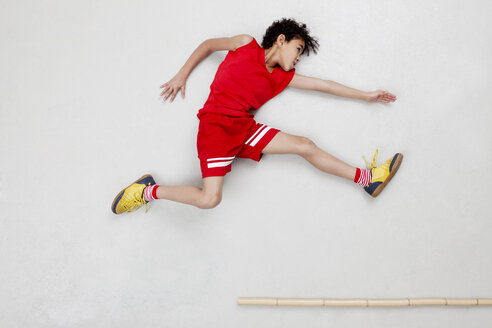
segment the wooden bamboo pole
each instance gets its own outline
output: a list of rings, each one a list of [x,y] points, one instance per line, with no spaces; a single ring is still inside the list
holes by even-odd
[[[309,307],[318,306],[343,307],[379,307],[424,306],[471,306],[492,305],[492,299],[488,298],[457,299],[455,298],[428,298],[406,299],[321,299],[306,299],[284,298],[255,298],[241,297],[237,299],[239,305],[283,306],[305,306]]]

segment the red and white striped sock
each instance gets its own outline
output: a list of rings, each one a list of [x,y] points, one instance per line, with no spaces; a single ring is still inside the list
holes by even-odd
[[[143,192],[145,201],[149,202],[147,201],[158,199],[156,194],[158,186],[160,185],[154,184],[154,185],[148,186],[145,188]]]
[[[365,169],[361,169],[357,168],[356,171],[355,177],[354,178],[354,182],[364,187],[368,185],[371,179],[371,170]]]

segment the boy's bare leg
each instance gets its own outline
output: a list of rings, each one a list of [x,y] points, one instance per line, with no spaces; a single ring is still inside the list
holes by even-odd
[[[311,163],[314,166],[324,172],[348,179],[352,181],[354,180],[356,172],[356,167],[351,166],[326,152],[321,149],[309,139],[305,137],[292,135],[280,131],[275,136],[262,151],[262,153],[269,154],[297,154],[301,156]]]
[[[218,205],[222,198],[222,191],[224,176],[218,176],[216,177],[208,177],[203,179],[203,188],[199,188],[191,185],[181,186],[159,186],[156,192],[158,199],[166,199],[194,206],[205,209],[212,208]]]

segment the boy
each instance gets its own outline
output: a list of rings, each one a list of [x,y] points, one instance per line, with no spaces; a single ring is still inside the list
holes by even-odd
[[[321,91],[339,96],[362,99],[371,102],[394,102],[397,98],[392,94],[383,90],[365,92],[347,87],[335,82],[296,74],[294,66],[298,63],[302,54],[311,50],[317,53],[318,41],[310,36],[305,24],[298,23],[294,20],[285,18],[275,22],[266,30],[261,47],[252,36],[244,34],[228,38],[207,39],[196,49],[182,68],[170,81],[162,85],[164,101],[172,94],[171,103],[180,89],[183,98],[185,94],[185,81],[195,66],[213,51],[228,50],[227,56],[220,65],[210,88],[211,92],[203,108],[199,110],[197,116],[200,120],[197,142],[198,156],[200,160],[203,182],[203,189],[192,186],[171,186],[157,185],[151,175],[145,175],[123,190],[116,196],[111,207],[115,214],[134,211],[145,204],[147,213],[147,203],[155,199],[166,199],[207,209],[217,206],[221,201],[224,176],[231,171],[231,164],[235,158],[249,158],[259,162],[263,154],[298,154],[322,171],[349,179],[362,186],[372,197],[376,197],[390,180],[399,168],[403,155],[398,153],[380,166],[374,167],[377,154],[377,150],[369,169],[360,169],[349,165],[320,149],[308,138],[288,134],[271,127],[255,122],[249,110],[256,109],[289,86],[301,89]]]

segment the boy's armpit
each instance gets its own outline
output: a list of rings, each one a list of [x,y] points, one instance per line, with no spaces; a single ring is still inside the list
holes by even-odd
[[[220,51],[224,50],[231,51],[235,51],[236,49],[249,43],[253,40],[253,37],[247,34],[241,34],[231,37],[217,38],[209,39],[205,41],[208,47],[212,51]]]

